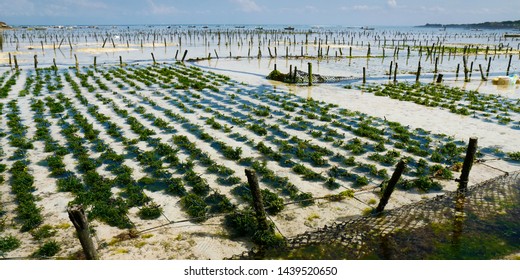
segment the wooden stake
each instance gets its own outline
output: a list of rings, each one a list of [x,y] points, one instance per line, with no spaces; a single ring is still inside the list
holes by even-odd
[[[509,75],[510,67],[511,65],[512,55],[510,55],[507,69],[506,74],[507,75]]]
[[[363,84],[367,83],[366,82],[366,69],[367,68],[363,67]]]
[[[481,75],[482,82],[483,81],[487,81],[486,77],[485,77],[482,69],[482,65],[480,64],[479,63],[479,68]]]
[[[185,50],[181,61],[184,62],[185,59],[188,52],[188,50]]]
[[[37,59],[37,55],[34,55],[34,68],[37,69],[38,60]]]
[[[394,75],[393,79],[394,83],[398,81],[397,80],[396,77],[398,68],[398,64],[396,61],[394,71]]]
[[[17,71],[19,67],[18,66],[17,59],[16,55],[13,55],[14,65],[15,63],[15,68]]]
[[[486,79],[489,75],[490,68],[491,62],[491,57],[489,57],[488,62],[488,64],[486,72]]]
[[[469,174],[472,167],[477,149],[477,146],[478,138],[474,137],[471,137],[469,141],[468,147],[466,152],[466,156],[464,161],[460,178],[458,179],[459,185],[458,189],[463,190],[467,189],[469,177]]]
[[[402,174],[403,173],[406,166],[406,162],[402,159],[397,165],[395,170],[385,189],[382,197],[375,211],[375,213],[381,213],[384,209],[389,200],[390,197],[395,188],[396,185]]]
[[[309,61],[308,66],[308,73],[309,77],[308,84],[310,86],[312,86],[312,65]]]
[[[151,54],[153,61],[154,66],[156,63],[156,61],[153,53],[151,53]]]
[[[97,65],[97,62],[96,64],[97,61],[96,62],[97,59],[96,55],[95,57],[94,55],[94,69]]]
[[[391,80],[392,76],[393,61],[390,62],[389,74],[389,78],[387,79]]]
[[[416,74],[416,83],[420,82],[419,81],[421,69],[421,65],[419,60],[418,65],[418,66]]]
[[[258,226],[260,230],[266,230],[269,228],[267,220],[267,216],[263,205],[263,201],[259,186],[258,179],[254,170],[250,169],[245,169],[245,174],[246,174],[249,186],[253,199],[253,206],[255,210]]]
[[[75,228],[87,260],[97,260],[98,256],[91,237],[90,236],[88,221],[83,209],[82,205],[73,205],[69,207],[68,206],[67,210],[69,217]]]

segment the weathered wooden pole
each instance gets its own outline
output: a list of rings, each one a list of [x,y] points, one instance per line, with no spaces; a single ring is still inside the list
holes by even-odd
[[[215,48],[214,51],[214,52],[217,59],[219,59],[218,53],[217,52]]]
[[[437,76],[436,83],[441,83],[443,78],[443,74],[440,74]]]
[[[366,67],[363,67],[363,84],[367,83],[366,82]]]
[[[156,63],[156,61],[153,53],[151,53],[152,58],[154,66]]]
[[[468,187],[469,174],[472,167],[477,149],[477,146],[478,138],[474,137],[471,137],[469,141],[468,147],[466,152],[466,156],[464,160],[460,178],[458,179],[459,185],[458,190],[464,190]]]
[[[9,59],[9,66],[12,67],[12,62],[11,53],[8,53]]]
[[[421,69],[421,65],[419,60],[418,65],[418,66],[416,74],[416,83],[420,82],[419,81]]]
[[[34,55],[34,68],[37,69],[38,62],[37,57],[37,55]]]
[[[68,206],[67,210],[69,217],[75,228],[77,232],[77,235],[79,239],[87,260],[97,260],[98,256],[91,237],[90,236],[88,221],[83,209],[82,205],[73,205],[69,207]]]
[[[15,63],[15,68],[17,71],[19,67],[18,66],[17,59],[16,55],[13,55],[14,65]]]
[[[384,209],[389,200],[390,197],[394,190],[397,183],[405,169],[406,163],[404,160],[402,160],[397,164],[396,169],[393,174],[386,187],[385,187],[383,195],[375,211],[375,213],[381,213]]]
[[[188,52],[188,50],[185,50],[181,61],[184,62],[185,59]]]
[[[79,64],[78,59],[76,54],[74,54],[75,60],[75,65],[76,69],[79,69]]]
[[[53,67],[56,72],[57,70],[56,60],[54,57],[53,59]]]
[[[479,68],[481,76],[482,81],[487,81],[487,79],[484,75],[483,71],[482,66],[483,65],[479,64]]]
[[[123,66],[122,56],[119,56],[120,66],[120,67],[124,67]]]
[[[312,65],[309,61],[308,66],[308,74],[309,76],[308,81],[308,85],[311,86],[312,86]]]
[[[258,179],[255,171],[251,169],[245,169],[245,174],[246,174],[249,186],[253,199],[253,205],[256,215],[258,226],[260,230],[265,230],[269,229],[267,220],[267,216],[263,204],[263,199],[260,190]]]
[[[438,73],[438,65],[439,57],[436,57],[435,62],[435,67],[434,65],[435,69],[434,67],[434,73]]]
[[[507,69],[506,74],[507,75],[509,75],[510,67],[511,65],[512,55],[510,55]]]
[[[489,77],[490,68],[491,62],[491,57],[489,57],[488,62],[488,64],[486,72],[486,78]]]
[[[456,74],[456,79],[458,79],[460,66],[460,62],[458,65],[457,63]]]
[[[93,63],[95,69],[97,65],[97,58],[98,57],[94,56],[94,62]]]
[[[394,83],[397,82],[397,78],[396,77],[398,68],[398,64],[396,61],[394,69],[394,75],[393,79]]]
[[[391,80],[392,76],[393,61],[390,62],[389,75],[388,79]]]

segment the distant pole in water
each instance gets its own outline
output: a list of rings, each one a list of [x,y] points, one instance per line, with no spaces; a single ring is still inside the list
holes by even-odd
[[[438,71],[438,65],[439,57],[436,57],[435,62],[434,74],[435,73],[439,72]]]
[[[180,50],[176,50],[175,59],[176,61],[178,56],[179,51]]]
[[[74,54],[75,60],[75,66],[77,70],[79,68],[79,64],[78,59],[76,54]]]
[[[416,74],[416,83],[420,82],[419,81],[421,69],[421,65],[419,60],[418,65],[418,66]]]
[[[507,69],[506,74],[507,75],[509,75],[510,67],[511,65],[512,55],[510,55]]]
[[[309,76],[308,81],[308,85],[311,86],[312,86],[312,65],[309,61],[308,66],[308,74]]]
[[[119,56],[120,66],[120,67],[124,67],[123,66],[122,56]]]
[[[397,78],[396,77],[398,68],[398,64],[396,61],[394,69],[394,75],[393,79],[394,83],[397,82]]]
[[[56,72],[57,69],[56,60],[57,59],[53,58],[53,67]]]
[[[188,50],[185,50],[181,61],[184,62],[185,59],[188,52]]]
[[[38,62],[37,57],[37,55],[34,55],[34,68],[37,69]]]
[[[12,62],[11,53],[8,53],[9,59],[9,66],[12,67]]]
[[[483,81],[487,81],[486,76],[485,78],[483,71],[482,66],[483,65],[479,64],[479,68],[481,75],[482,82]]]
[[[383,195],[375,211],[375,213],[380,213],[385,210],[384,209],[389,200],[390,197],[394,190],[396,185],[400,178],[406,166],[406,161],[402,160],[397,164],[396,169],[392,175],[392,176],[384,190]]]
[[[488,62],[488,64],[486,72],[486,78],[489,77],[490,68],[491,62],[491,57],[489,57]]]
[[[457,63],[456,74],[456,79],[458,79],[460,66],[460,62],[458,65]]]
[[[152,58],[154,66],[156,63],[156,61],[153,53],[151,53]]]
[[[15,68],[17,71],[19,67],[18,66],[17,59],[16,55],[13,55],[14,65],[15,63]]]
[[[440,74],[437,76],[436,83],[441,83],[443,78],[443,74]]]
[[[457,180],[459,183],[458,190],[463,190],[467,189],[469,177],[469,174],[472,167],[477,149],[477,146],[478,138],[474,137],[471,137],[469,141],[468,147],[466,152],[466,156],[464,160],[460,178]]]
[[[93,65],[94,63],[94,69],[97,65],[97,58],[98,57],[94,56],[94,60]]]
[[[393,61],[391,61],[390,64],[389,72],[389,76],[388,79],[391,80],[392,75]]]
[[[366,82],[366,67],[363,67],[363,84],[367,83]]]

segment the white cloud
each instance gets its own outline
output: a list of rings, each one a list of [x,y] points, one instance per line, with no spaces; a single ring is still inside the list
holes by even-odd
[[[388,0],[387,2],[388,6],[392,7],[396,7],[397,5],[397,4],[396,0]]]
[[[231,2],[236,4],[241,11],[246,12],[258,12],[262,11],[262,9],[255,1],[251,0],[231,0]]]
[[[148,12],[149,14],[156,15],[171,15],[179,13],[179,10],[175,7],[161,4],[157,4],[152,0],[148,0],[149,8],[150,8]]]
[[[351,7],[349,7],[343,6],[339,8],[344,11],[371,11],[378,10],[382,7],[379,6],[363,5],[355,5]]]

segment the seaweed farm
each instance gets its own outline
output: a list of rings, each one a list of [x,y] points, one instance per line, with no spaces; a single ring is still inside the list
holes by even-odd
[[[303,25],[291,30],[278,26],[236,28],[232,26],[158,26],[128,26],[19,28],[1,31],[0,77],[0,259],[214,259],[243,258],[340,259],[491,259],[518,258],[518,172],[520,168],[520,86],[517,82],[520,57],[520,41],[497,31],[443,30],[420,28],[378,28],[371,30],[348,27],[317,28]],[[85,249],[75,215],[83,212],[88,220],[87,235],[95,252]],[[479,139],[468,180],[463,175],[471,149],[470,139]],[[394,183],[393,176],[401,163],[405,165]],[[385,198],[388,189],[396,187],[390,198]],[[453,246],[454,230],[461,233]],[[478,241],[489,249],[479,251]],[[470,186],[461,190],[460,183]]]

